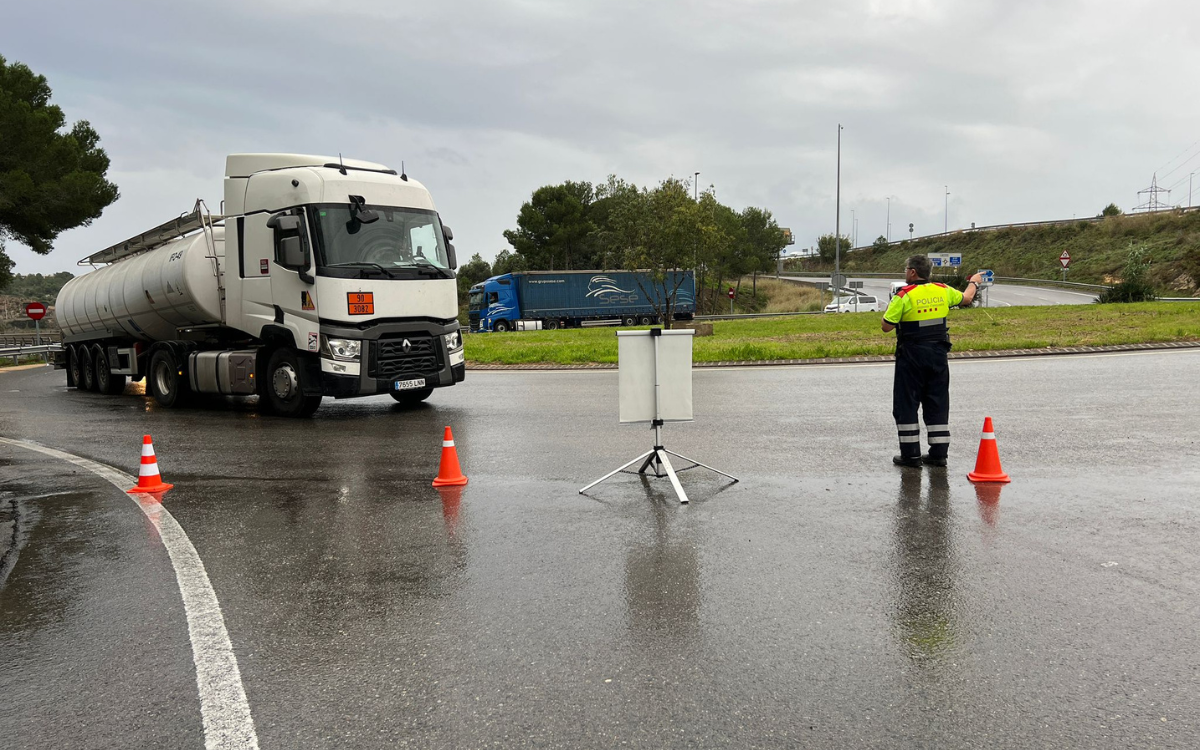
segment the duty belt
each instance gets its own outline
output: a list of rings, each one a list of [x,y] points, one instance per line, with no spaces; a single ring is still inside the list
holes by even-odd
[[[902,321],[898,327],[898,335],[901,340],[908,341],[948,341],[948,331],[945,318],[933,318],[915,321]]]

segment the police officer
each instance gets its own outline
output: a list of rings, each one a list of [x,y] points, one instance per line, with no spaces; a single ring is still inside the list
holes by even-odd
[[[965,292],[929,280],[932,268],[930,260],[925,255],[915,255],[907,259],[905,274],[906,285],[898,290],[890,302],[882,320],[882,331],[897,331],[896,360],[893,393],[893,414],[897,427],[901,454],[892,458],[896,465],[918,467],[923,464],[945,467],[949,442],[949,373],[947,354],[951,347],[946,320],[950,307],[969,306],[973,301],[982,278],[980,274],[972,275]],[[928,454],[921,456],[918,406],[922,411],[930,446]]]

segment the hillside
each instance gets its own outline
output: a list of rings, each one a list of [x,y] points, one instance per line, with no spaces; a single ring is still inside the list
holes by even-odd
[[[1100,221],[1085,221],[1049,226],[1017,227],[994,230],[967,230],[892,244],[884,251],[867,248],[852,251],[843,256],[842,267],[845,272],[901,272],[907,257],[919,253],[953,252],[963,254],[964,270],[991,268],[999,276],[1053,279],[1062,279],[1058,256],[1065,250],[1072,256],[1067,281],[1102,284],[1119,281],[1132,244],[1144,246],[1152,263],[1148,277],[1164,294],[1186,296],[1198,295],[1197,281],[1200,277],[1200,209],[1149,214],[1113,216]],[[789,262],[789,270],[830,271],[833,265],[816,259]]]

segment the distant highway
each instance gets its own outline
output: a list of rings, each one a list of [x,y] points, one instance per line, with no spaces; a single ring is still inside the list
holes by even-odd
[[[1000,307],[1040,305],[1088,304],[1095,302],[1097,295],[1091,293],[1070,291],[1056,288],[1032,286],[996,284],[986,290],[988,307]],[[889,296],[892,279],[850,277],[850,281],[863,282],[863,293],[878,297],[885,305]],[[785,276],[780,278],[809,282],[828,282],[828,277],[812,276]],[[894,281],[904,280],[898,277]]]

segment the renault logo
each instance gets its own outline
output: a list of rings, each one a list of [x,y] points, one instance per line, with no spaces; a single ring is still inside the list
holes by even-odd
[[[403,353],[408,353],[412,350],[412,345],[409,339],[404,339],[401,346]]]

